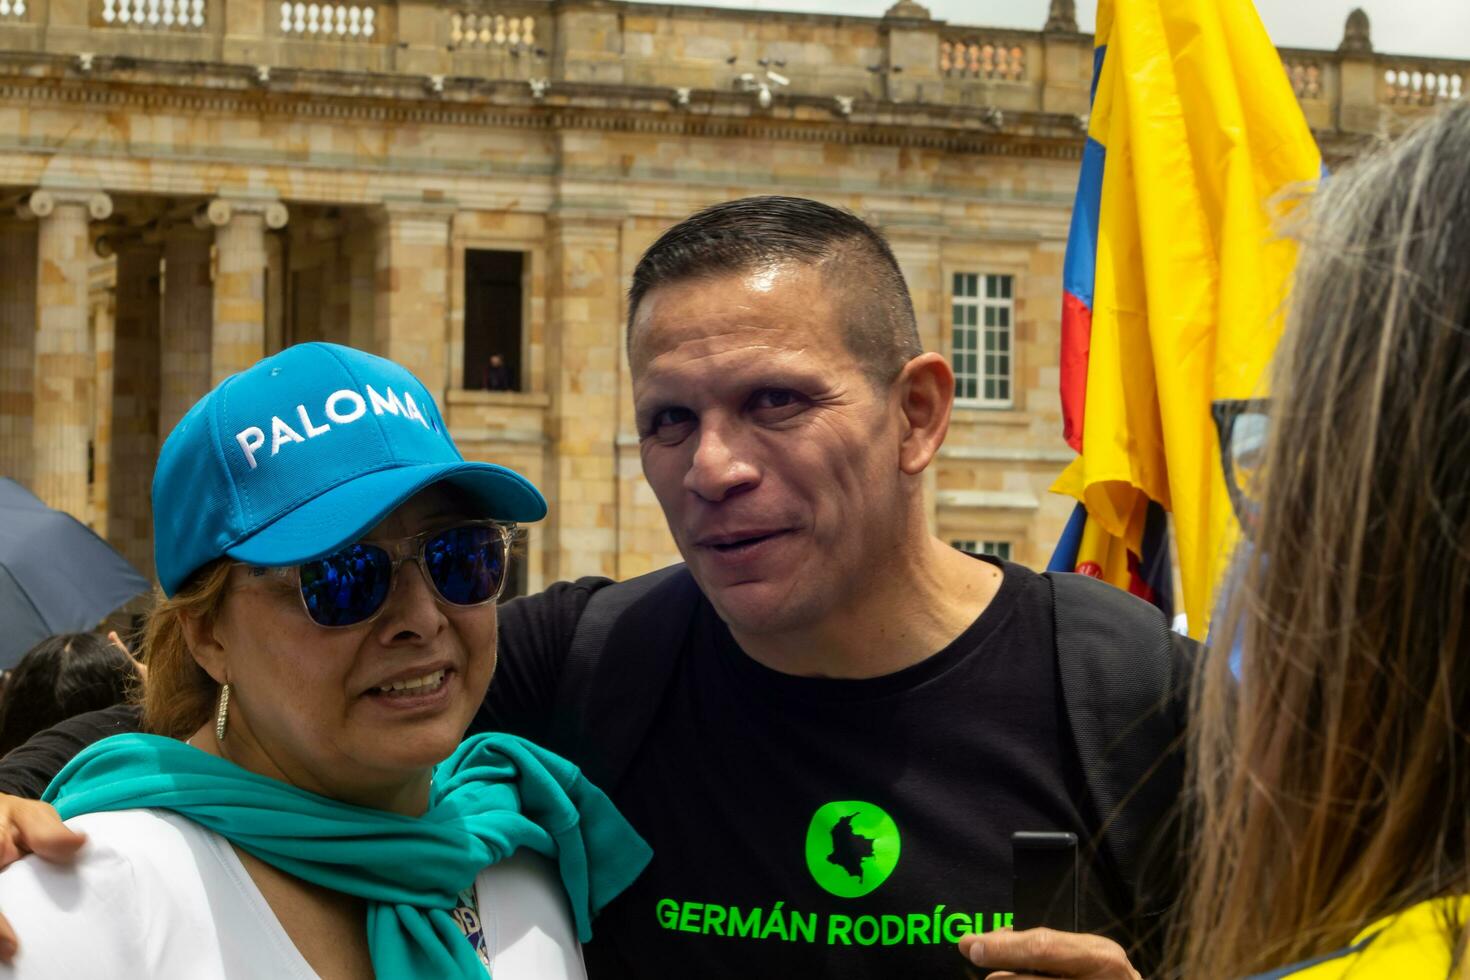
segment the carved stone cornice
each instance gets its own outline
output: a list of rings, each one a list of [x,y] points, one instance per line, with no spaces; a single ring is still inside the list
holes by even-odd
[[[695,92],[702,112],[670,111],[666,89],[621,85],[562,84],[557,99],[537,103],[526,96],[518,82],[482,82],[479,89],[454,99],[424,99],[421,89],[406,87],[397,98],[384,93],[403,79],[375,76],[376,86],[345,84],[359,76],[337,73],[337,91],[273,91],[268,95],[252,89],[209,89],[157,80],[100,87],[83,80],[0,77],[0,102],[36,102],[117,107],[145,113],[171,110],[189,114],[238,115],[547,131],[572,130],[649,134],[659,136],[889,146],[968,154],[1072,160],[1080,158],[1082,141],[1073,116],[1008,110],[1004,129],[988,125],[986,108],[915,103],[856,103],[851,116],[825,118],[832,100],[817,96],[790,96],[785,100],[790,116],[750,115],[747,100],[719,91]]]

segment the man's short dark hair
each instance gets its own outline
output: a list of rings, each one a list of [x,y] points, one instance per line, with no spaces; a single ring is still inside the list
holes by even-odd
[[[697,212],[666,231],[642,256],[633,274],[628,305],[630,350],[632,342],[631,326],[644,295],[661,285],[698,278],[722,276],[785,261],[821,266],[825,278],[840,292],[844,343],[876,384],[890,384],[905,363],[923,351],[906,282],[890,247],[880,233],[852,213],[809,199],[781,196],[759,196],[725,202]]]

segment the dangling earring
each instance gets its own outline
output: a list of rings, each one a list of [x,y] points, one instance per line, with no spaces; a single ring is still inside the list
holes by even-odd
[[[219,696],[215,732],[217,740],[222,741],[226,734],[228,705],[229,701],[230,686],[227,681],[221,687]]]

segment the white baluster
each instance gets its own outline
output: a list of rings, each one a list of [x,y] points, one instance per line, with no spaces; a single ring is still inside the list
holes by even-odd
[[[519,30],[520,22],[518,17],[510,17],[507,23],[507,41],[512,46],[518,46],[520,43],[520,35]]]
[[[160,21],[159,6],[160,0],[147,0],[147,7],[145,19],[147,24],[151,27],[156,27]]]
[[[375,31],[374,26],[375,10],[371,7],[363,8],[363,37],[372,37]]]
[[[103,0],[102,16],[105,23],[112,24],[115,20],[117,16],[115,6],[115,0]]]
[[[493,37],[492,26],[492,18],[487,14],[483,14],[479,16],[478,46],[487,48],[491,45]]]
[[[347,36],[347,9],[345,5],[337,5],[335,9],[335,24],[332,32],[339,38]]]
[[[527,46],[534,46],[535,42],[535,22],[534,18],[526,15],[523,19],[522,40]]]
[[[190,20],[193,27],[198,28],[202,28],[204,24],[204,0],[191,0],[192,12]]]
[[[23,17],[25,14],[27,9],[24,0],[15,0],[12,8],[16,17]]]
[[[502,45],[506,42],[505,21],[504,15],[496,15],[495,20],[495,28],[493,38],[495,45]]]
[[[171,28],[175,25],[176,21],[175,13],[176,7],[180,7],[180,13],[182,13],[181,6],[182,0],[162,0],[162,22],[166,28]]]

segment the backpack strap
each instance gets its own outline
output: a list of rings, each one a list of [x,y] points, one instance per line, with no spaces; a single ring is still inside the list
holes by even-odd
[[[597,590],[591,595],[578,620],[557,686],[550,736],[550,748],[575,760],[590,780],[609,793],[621,779],[650,728],[687,644],[685,640],[701,595],[685,565],[679,564]]]
[[[1177,862],[1157,845],[1178,814],[1184,778],[1181,736],[1184,720],[1181,700],[1195,643],[1172,632],[1162,613],[1154,606],[1122,590],[1085,575],[1052,572],[1046,575],[1052,586],[1059,680],[1084,779],[1093,802],[1098,849],[1128,889],[1128,910],[1140,917],[1136,931],[1145,932],[1173,895],[1172,884],[1154,880],[1159,876],[1178,875]]]

